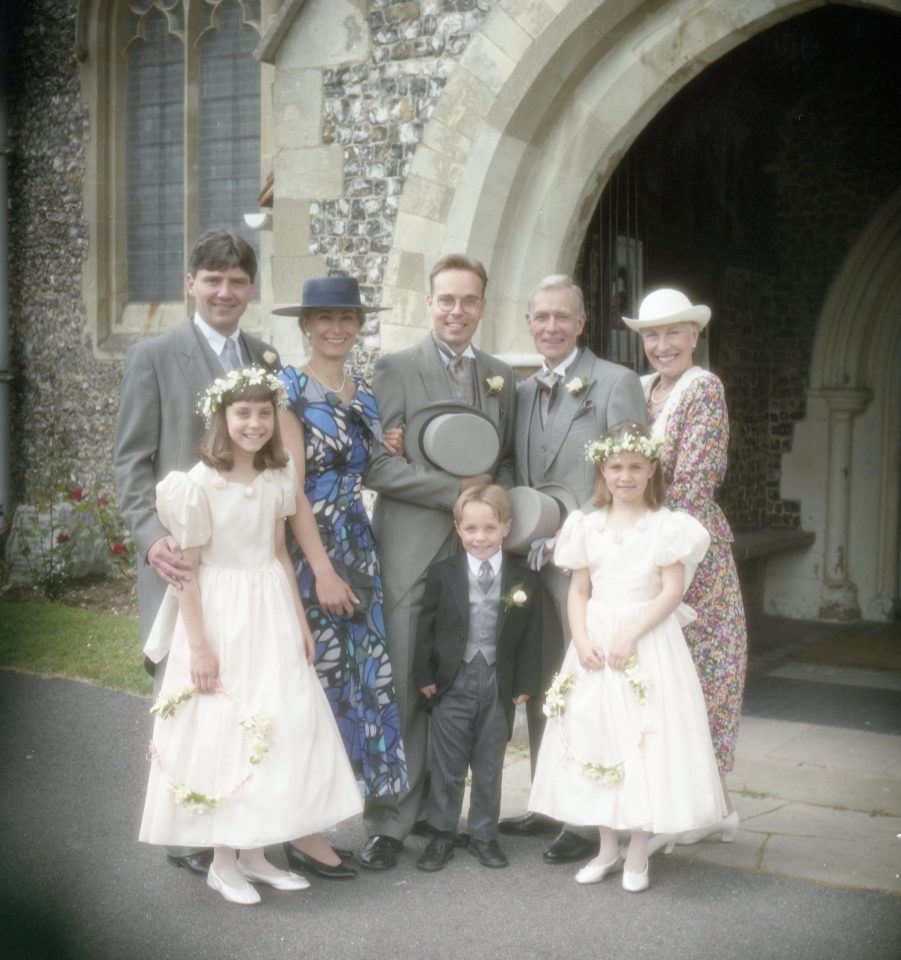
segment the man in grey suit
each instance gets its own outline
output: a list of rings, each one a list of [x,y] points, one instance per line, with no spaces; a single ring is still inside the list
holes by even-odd
[[[543,278],[529,300],[526,321],[537,350],[543,357],[542,369],[518,385],[516,416],[516,484],[535,487],[548,483],[560,483],[571,491],[580,505],[590,505],[596,481],[595,466],[585,458],[585,444],[600,437],[609,427],[626,420],[646,423],[645,402],[639,379],[631,369],[601,359],[577,343],[587,320],[582,292],[566,274]],[[529,561],[540,570],[545,591],[542,646],[542,690],[547,689],[564,656],[564,642],[569,636],[566,610],[569,576],[551,563],[553,539],[534,545]],[[558,834],[544,855],[546,862],[563,863],[581,859],[590,853],[597,842],[535,813],[500,822],[500,832],[516,835]],[[543,697],[536,697],[526,705],[533,772],[544,724]]]
[[[514,375],[510,367],[470,345],[485,308],[486,271],[480,262],[455,253],[438,260],[430,276],[427,304],[433,330],[413,347],[381,358],[376,364],[372,387],[386,429],[407,424],[415,413],[434,401],[458,401],[478,408],[492,419],[500,435],[500,456],[493,476],[460,477],[378,450],[365,477],[366,484],[378,493],[373,522],[384,587],[384,609],[387,644],[393,667],[411,791],[400,798],[373,798],[367,802],[364,816],[369,838],[360,855],[360,863],[371,870],[395,867],[403,841],[419,819],[426,768],[428,726],[412,671],[418,615],[422,605],[427,570],[432,563],[457,553],[452,510],[459,493],[470,485],[493,482],[511,486],[513,478]]]
[[[128,351],[122,383],[114,459],[119,506],[139,552],[138,575],[139,610],[142,644],[146,641],[168,584],[178,588],[188,576],[189,566],[182,558],[180,547],[164,528],[156,512],[156,483],[173,470],[186,471],[198,461],[197,448],[205,426],[196,402],[210,383],[230,368],[254,364],[276,369],[279,365],[278,354],[264,342],[240,331],[239,323],[253,294],[257,264],[254,250],[244,239],[224,229],[205,231],[193,249],[189,262],[186,291],[195,301],[195,313],[173,331],[136,344]],[[210,860],[205,852],[170,851],[170,861],[205,874]],[[155,688],[161,684],[165,660],[154,670]]]

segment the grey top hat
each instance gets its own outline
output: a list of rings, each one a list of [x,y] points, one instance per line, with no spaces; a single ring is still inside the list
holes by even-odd
[[[435,467],[456,476],[470,476],[482,473],[490,473],[498,459],[500,448],[499,434],[491,418],[476,408],[455,402],[437,402],[428,405],[413,414],[406,426],[404,437],[405,453],[412,462]]]
[[[389,308],[369,306],[362,304],[359,285],[355,278],[343,276],[309,278],[303,283],[302,303],[278,308],[271,311],[273,315],[299,317],[301,310],[315,308],[350,308],[366,312],[382,311]]]
[[[504,548],[512,553],[527,554],[533,541],[554,536],[562,525],[569,512],[578,509],[578,503],[574,494],[565,485],[550,483],[534,488],[523,486],[515,487],[509,491],[512,513],[511,529],[504,541]]]

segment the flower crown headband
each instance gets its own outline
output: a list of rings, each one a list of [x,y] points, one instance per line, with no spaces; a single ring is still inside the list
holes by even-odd
[[[288,397],[284,386],[278,377],[262,368],[249,367],[242,369],[233,369],[224,376],[215,380],[202,395],[197,407],[208,425],[213,415],[222,404],[225,395],[250,386],[263,386],[273,395],[273,400],[277,407],[285,409],[288,405]]]
[[[635,434],[625,433],[619,437],[613,438],[609,437],[601,440],[589,442],[586,446],[586,458],[597,465],[624,452],[630,452],[637,453],[653,461],[659,460],[663,450],[663,441],[659,439],[654,439]]]

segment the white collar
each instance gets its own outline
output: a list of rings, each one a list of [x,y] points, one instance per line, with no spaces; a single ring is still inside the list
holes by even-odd
[[[580,347],[576,347],[568,357],[561,363],[556,366],[553,370],[549,370],[546,360],[543,362],[542,371],[553,373],[564,379],[566,370],[575,360],[579,352]]]
[[[498,550],[492,557],[488,558],[488,561],[491,565],[493,573],[495,577],[499,574],[502,562],[502,550]],[[478,576],[482,561],[471,554],[467,552],[466,556],[470,571],[476,576]]]
[[[193,317],[193,321],[199,330],[203,335],[216,355],[220,356],[225,346],[226,341],[230,339],[234,341],[237,351],[239,359],[244,360],[240,339],[240,328],[236,329],[233,334],[227,337],[207,323],[196,311]]]
[[[432,337],[435,342],[438,353],[444,365],[447,366],[452,356],[457,354],[450,345],[443,341],[432,331]],[[475,359],[475,354],[472,346],[470,342],[460,356]]]

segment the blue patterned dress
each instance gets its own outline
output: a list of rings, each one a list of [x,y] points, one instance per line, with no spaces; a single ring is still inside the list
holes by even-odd
[[[394,682],[386,645],[382,606],[382,585],[371,527],[362,499],[362,476],[368,464],[372,441],[382,441],[382,428],[375,399],[364,381],[358,380],[355,394],[349,405],[298,369],[287,367],[279,375],[288,393],[291,408],[303,425],[305,444],[305,492],[316,518],[320,538],[340,577],[350,582],[355,594],[368,600],[352,617],[328,613],[317,605],[314,574],[289,531],[289,547],[304,607],[316,642],[316,668],[336,720],[364,797],[392,796],[409,790]]]

